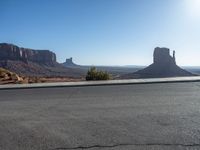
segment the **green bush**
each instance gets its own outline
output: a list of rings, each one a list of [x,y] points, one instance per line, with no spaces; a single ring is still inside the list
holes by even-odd
[[[96,80],[107,80],[111,79],[111,75],[109,73],[102,71],[96,71],[98,70],[94,67],[93,67],[89,69],[87,73],[86,78],[87,81]]]

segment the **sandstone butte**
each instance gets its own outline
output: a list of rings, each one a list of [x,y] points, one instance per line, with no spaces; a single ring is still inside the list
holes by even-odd
[[[0,67],[4,68],[13,72],[14,72],[20,76],[33,77],[60,77],[70,79],[74,78],[77,79],[83,79],[85,75],[86,71],[77,65],[73,63],[72,58],[66,60],[65,64],[59,64],[56,60],[56,54],[49,50],[37,50],[26,48],[22,48],[12,44],[0,43]],[[153,63],[149,66],[141,70],[131,73],[123,75],[119,78],[127,79],[132,78],[155,78],[166,77],[187,76],[193,76],[193,74],[179,67],[176,63],[175,51],[173,51],[173,56],[170,55],[170,50],[167,48],[160,48],[158,47],[154,49],[153,58]]]
[[[49,50],[38,50],[27,48],[19,47],[15,45],[6,43],[0,43],[0,67],[1,67],[16,73],[21,76],[32,77],[59,77],[71,79],[80,79],[84,77],[85,73],[85,72],[79,69],[74,69],[65,67],[57,62],[56,59],[56,54],[53,52]]]
[[[189,76],[193,76],[195,75],[181,68],[176,64],[176,60],[175,51],[173,51],[173,56],[170,55],[170,49],[166,48],[163,48],[157,47],[154,49],[153,58],[153,64],[141,70],[139,70],[133,73],[122,76],[122,78],[153,78],[172,77]]]

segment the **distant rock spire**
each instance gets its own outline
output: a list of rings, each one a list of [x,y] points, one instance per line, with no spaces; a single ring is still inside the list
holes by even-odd
[[[175,51],[174,49],[173,54],[173,60],[176,65]]]
[[[72,62],[73,58],[71,57],[69,58],[68,59],[67,57],[66,62],[72,63],[73,61]]]
[[[73,62],[73,58],[71,57],[69,58],[67,58],[65,62],[62,64],[67,67],[71,67],[78,66]]]

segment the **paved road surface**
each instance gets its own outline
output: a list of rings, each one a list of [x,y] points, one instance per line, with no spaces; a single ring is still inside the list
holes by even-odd
[[[147,150],[158,150],[162,149],[166,150],[181,149],[200,149],[200,82],[192,83],[178,83],[156,84],[125,85],[107,86],[70,87],[64,88],[23,89],[13,90],[0,90],[0,150],[75,150],[88,150],[132,150],[136,149]]]

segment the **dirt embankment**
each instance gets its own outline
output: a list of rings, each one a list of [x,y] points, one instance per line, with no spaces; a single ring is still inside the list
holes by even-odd
[[[81,81],[85,79],[79,79],[64,77],[31,77],[19,76],[19,75],[15,73],[10,71],[3,68],[0,68],[0,84],[21,84],[36,83],[40,83],[57,82],[72,82]]]
[[[11,83],[9,84],[14,83],[21,83],[23,80],[23,78],[18,75],[17,74],[7,70],[3,68],[0,68],[0,84],[7,84]]]

